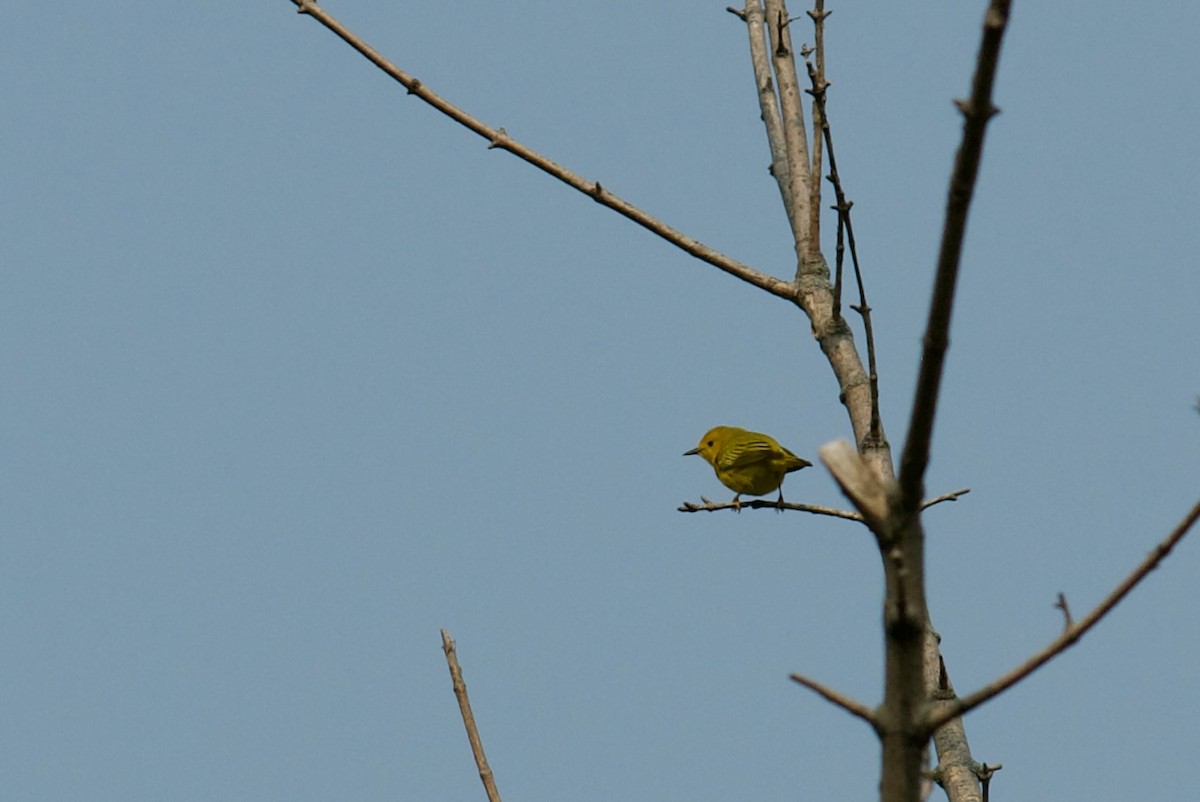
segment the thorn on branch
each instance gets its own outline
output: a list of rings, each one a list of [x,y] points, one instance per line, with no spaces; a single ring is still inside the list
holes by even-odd
[[[726,7],[726,11],[740,18],[744,23],[747,19],[747,16],[744,10],[735,8],[731,6]]]
[[[312,14],[312,7],[317,4],[311,0],[293,0],[296,2],[298,14]]]
[[[598,181],[594,182],[588,193],[595,201],[600,201],[606,191]]]

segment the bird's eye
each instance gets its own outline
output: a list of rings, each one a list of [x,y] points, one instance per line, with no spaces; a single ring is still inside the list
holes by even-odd
[[[707,447],[711,447],[714,445],[714,441],[712,440],[707,441]]]

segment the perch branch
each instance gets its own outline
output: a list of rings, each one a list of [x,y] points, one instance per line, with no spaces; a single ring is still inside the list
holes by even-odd
[[[763,499],[753,499],[739,502],[740,509],[786,509],[856,521],[864,521],[863,516],[857,512],[823,506],[795,503],[784,501],[781,507],[774,501]],[[736,509],[735,505],[730,502],[721,503],[713,502],[702,496],[701,504],[685,501],[676,509],[681,512],[710,512],[727,509]],[[922,510],[941,503],[956,501],[962,496],[970,492],[970,488],[962,488],[927,500],[922,503]]]

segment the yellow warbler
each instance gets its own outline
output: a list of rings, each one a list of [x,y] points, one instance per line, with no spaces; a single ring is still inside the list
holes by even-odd
[[[739,496],[743,494],[761,496],[779,488],[778,505],[783,506],[782,485],[785,474],[810,466],[810,462],[796,456],[770,436],[736,427],[716,426],[704,435],[697,447],[685,452],[684,456],[699,455],[712,465],[718,479],[736,493],[732,503],[740,510]]]

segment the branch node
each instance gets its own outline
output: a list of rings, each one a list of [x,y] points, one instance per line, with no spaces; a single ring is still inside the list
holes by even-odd
[[[744,10],[738,9],[731,6],[726,7],[726,11],[740,18],[744,23],[747,19],[747,16]]]
[[[412,79],[406,88],[407,94],[411,95],[419,92],[423,85],[419,79]]]
[[[605,191],[601,184],[597,180],[588,191],[588,194],[595,200],[599,202],[603,198]]]
[[[989,104],[986,110],[980,115],[970,100],[966,99],[954,99],[954,104],[963,116],[969,118],[981,117],[984,121],[989,120],[1000,113],[1000,109],[994,105]]]
[[[510,139],[504,127],[500,127],[496,131],[494,135],[490,140],[488,145],[488,149],[505,148],[507,143]]]
[[[1002,764],[997,764],[992,767],[985,763],[983,764],[973,764],[972,771],[980,782],[983,802],[988,802],[989,798],[989,787],[991,779],[995,772],[1003,768]]]

